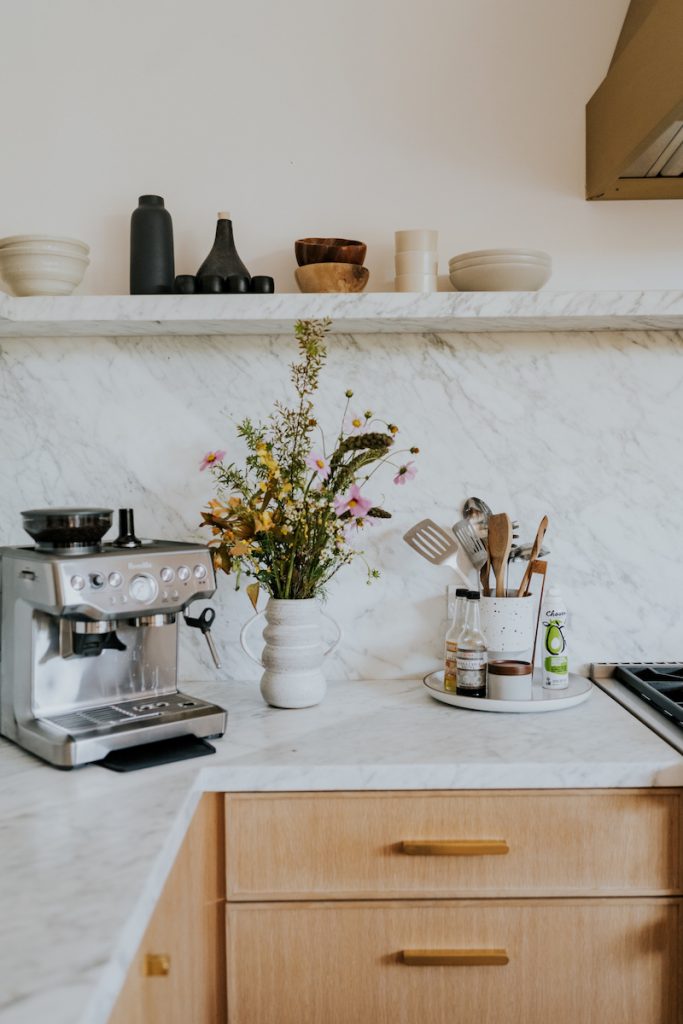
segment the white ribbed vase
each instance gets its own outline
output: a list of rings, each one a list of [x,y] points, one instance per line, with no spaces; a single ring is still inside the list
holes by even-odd
[[[243,628],[240,639],[245,653],[265,669],[260,684],[261,693],[265,701],[272,706],[282,708],[303,708],[319,704],[326,694],[326,683],[323,667],[324,658],[338,645],[341,635],[337,625],[338,638],[327,650],[323,638],[323,614],[317,599],[291,600],[275,599],[271,597],[264,611],[253,617]],[[247,629],[264,615],[267,623],[263,631],[265,646],[261,658],[256,657],[247,645]]]

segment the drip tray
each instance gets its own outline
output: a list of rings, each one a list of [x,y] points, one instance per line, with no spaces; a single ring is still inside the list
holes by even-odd
[[[93,732],[103,732],[134,727],[139,723],[147,723],[153,720],[168,721],[191,717],[202,709],[213,706],[205,702],[180,693],[157,697],[148,695],[139,697],[135,700],[85,709],[51,717],[44,717],[37,719],[74,737]]]

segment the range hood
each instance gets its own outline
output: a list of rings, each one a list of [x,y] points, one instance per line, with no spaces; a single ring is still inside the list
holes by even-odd
[[[586,112],[586,198],[592,200],[625,199],[660,199],[683,198],[683,0],[632,0],[606,77],[587,105]]]

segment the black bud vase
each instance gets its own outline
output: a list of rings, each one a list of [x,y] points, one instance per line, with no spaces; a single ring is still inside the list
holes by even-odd
[[[209,254],[202,264],[197,272],[197,278],[208,275],[218,275],[224,278],[239,274],[250,280],[250,274],[238,255],[234,241],[232,221],[227,213],[219,212],[214,244]]]
[[[172,221],[170,214],[164,207],[163,197],[152,195],[144,195],[139,198],[139,205],[131,217],[130,256],[130,294],[159,294],[172,293],[174,284],[174,257]]]

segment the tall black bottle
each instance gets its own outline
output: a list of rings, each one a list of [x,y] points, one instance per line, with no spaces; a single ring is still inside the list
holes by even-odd
[[[139,205],[131,217],[130,256],[130,294],[163,294],[173,292],[174,276],[174,255],[172,222],[170,214],[165,208],[163,198],[155,195],[144,195],[139,197]]]
[[[207,275],[217,275],[225,278],[231,275],[244,275],[250,280],[251,275],[239,257],[235,246],[232,221],[229,214],[225,212],[219,212],[214,244],[209,254],[202,264],[197,272],[197,278]]]

